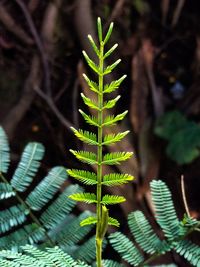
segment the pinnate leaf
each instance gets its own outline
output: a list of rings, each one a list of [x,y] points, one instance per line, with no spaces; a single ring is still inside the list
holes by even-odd
[[[71,127],[71,128],[76,136],[82,141],[90,145],[98,145],[96,134],[81,130],[82,129],[76,130],[75,128]]]
[[[111,173],[109,174],[104,175],[102,184],[108,186],[113,186],[125,184],[134,179],[134,177],[128,174]]]
[[[123,75],[121,78],[115,81],[113,81],[109,84],[107,84],[105,85],[103,93],[110,93],[114,91],[119,88],[120,85],[127,76],[128,75]]]
[[[76,201],[84,202],[89,204],[90,203],[97,203],[96,196],[94,193],[77,193],[70,195],[69,198]]]
[[[86,113],[79,109],[79,111],[87,123],[93,126],[99,127],[98,121],[96,117],[88,115]]]
[[[121,96],[120,95],[115,98],[111,100],[104,102],[103,107],[103,109],[109,109],[115,106],[115,105],[120,98]]]
[[[133,153],[131,152],[112,152],[114,153],[110,153],[106,154],[103,158],[103,162],[101,163],[105,164],[110,165],[120,164],[121,161],[124,161],[128,159],[132,156]]]
[[[105,205],[107,205],[118,204],[126,201],[126,200],[123,196],[111,195],[107,195],[103,196],[101,203]]]
[[[67,171],[69,175],[73,177],[78,180],[79,180],[85,184],[90,185],[98,184],[97,183],[97,177],[95,173],[93,172],[86,171],[82,170],[72,169],[68,169]]]
[[[95,104],[95,101],[90,99],[91,98],[86,97],[82,92],[81,95],[81,96],[85,104],[91,108],[96,109],[94,110],[99,110],[99,109],[96,102]]]
[[[105,118],[103,124],[103,126],[111,126],[116,124],[116,122],[117,122],[124,119],[124,118],[128,112],[129,111],[126,111],[122,113],[117,115],[117,116],[110,115]]]
[[[71,150],[70,148],[70,151],[76,158],[85,163],[92,164],[97,164],[97,160],[96,160],[97,158],[95,153],[86,151],[79,151]]]
[[[117,142],[122,140],[129,132],[130,131],[126,131],[121,133],[115,134],[111,134],[105,135],[103,142],[103,145],[111,145]]]

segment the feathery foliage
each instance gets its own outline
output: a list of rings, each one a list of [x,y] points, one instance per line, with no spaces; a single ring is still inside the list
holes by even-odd
[[[103,177],[102,173],[103,169],[103,165],[116,165],[128,159],[132,156],[132,152],[118,152],[103,154],[103,147],[106,146],[112,145],[121,140],[127,135],[129,131],[126,131],[121,133],[104,135],[104,127],[109,127],[124,119],[128,111],[124,111],[122,114],[105,116],[105,110],[113,108],[121,97],[119,95],[113,99],[104,102],[104,95],[115,91],[120,85],[126,77],[126,75],[115,81],[113,81],[109,84],[104,84],[104,76],[112,72],[121,60],[119,59],[112,64],[105,67],[104,60],[112,54],[118,45],[116,43],[114,46],[107,50],[106,45],[111,35],[113,28],[113,23],[111,23],[105,37],[103,37],[101,20],[99,17],[97,21],[98,37],[98,44],[95,43],[91,35],[88,36],[89,41],[98,59],[98,65],[83,50],[83,55],[88,65],[98,76],[98,82],[91,81],[85,73],[83,76],[90,90],[92,90],[97,96],[97,101],[89,98],[82,93],[81,94],[84,103],[90,108],[96,110],[98,116],[90,116],[83,111],[79,110],[81,114],[87,123],[97,128],[95,133],[94,133],[80,129],[79,130],[72,128],[75,135],[83,142],[90,145],[96,146],[96,153],[87,151],[80,151],[70,150],[73,155],[79,160],[88,164],[97,166],[97,174],[86,171],[78,170],[68,170],[68,174],[87,185],[96,185],[96,195],[93,193],[80,193],[69,196],[71,199],[88,203],[96,203],[96,216],[89,217],[81,223],[82,226],[92,224],[96,224],[96,240],[97,262],[97,267],[102,267],[101,258],[102,244],[108,225],[119,226],[119,222],[115,219],[109,217],[106,205],[117,204],[125,201],[125,198],[121,196],[114,196],[106,195],[102,196],[102,189],[103,185],[112,186],[121,185],[133,180],[133,176],[126,174],[108,174]]]
[[[12,178],[10,180],[7,176],[8,166],[10,156],[8,140],[5,131],[0,126],[0,177],[1,181],[0,186],[0,201],[4,203],[5,208],[0,211],[0,250],[5,249],[10,249],[13,251],[19,251],[21,246],[28,244],[40,244],[41,247],[58,245],[67,252],[73,254],[83,250],[85,244],[79,245],[78,243],[90,232],[92,225],[82,228],[79,223],[87,217],[92,215],[91,212],[84,212],[78,218],[69,214],[75,205],[75,201],[66,197],[73,194],[81,194],[82,188],[78,185],[71,185],[65,188],[63,192],[58,193],[60,188],[67,179],[67,174],[65,168],[60,166],[55,167],[50,170],[44,179],[41,180],[31,192],[25,196],[20,193],[26,191],[34,179],[42,160],[44,153],[44,148],[42,144],[34,142],[28,144],[25,148],[20,161]],[[9,263],[8,266],[18,266],[15,262]],[[95,254],[92,259],[91,255],[89,258],[91,261],[95,259]],[[94,244],[90,249],[95,250]],[[70,248],[74,247],[73,252]]]
[[[166,238],[162,240],[156,235],[153,229],[141,211],[136,211],[129,214],[128,219],[129,227],[136,243],[136,245],[123,234],[119,232],[115,232],[108,237],[113,247],[120,255],[124,259],[132,266],[148,266],[153,260],[162,255],[173,250],[184,257],[186,259],[194,266],[200,266],[200,247],[188,240],[187,237],[190,233],[196,230],[200,230],[200,222],[192,218],[185,215],[181,222],[177,217],[172,199],[171,192],[163,181],[157,180],[153,180],[151,183],[151,188],[152,198],[155,208],[156,215],[155,216],[157,222],[160,226]],[[146,259],[138,248],[138,247],[148,255]]]

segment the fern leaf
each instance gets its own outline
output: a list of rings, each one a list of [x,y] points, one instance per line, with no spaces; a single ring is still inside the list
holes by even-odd
[[[97,218],[95,216],[91,216],[89,217],[88,217],[82,221],[81,221],[80,225],[83,226],[94,224],[98,223],[97,222]]]
[[[99,56],[99,50],[94,41],[91,35],[89,33],[88,38],[89,39],[91,46],[92,44],[93,49],[97,56]]]
[[[3,128],[1,126],[0,128],[0,173],[7,173],[8,167],[9,167],[10,159],[10,150],[8,142],[8,139],[6,134]]]
[[[105,75],[111,73],[114,68],[121,62],[121,59],[119,59],[116,61],[111,65],[107,66],[103,73],[103,75]]]
[[[120,224],[117,219],[110,217],[108,219],[108,225],[113,225],[111,226],[119,227],[120,225]]]
[[[130,264],[134,266],[137,266],[144,261],[144,259],[142,255],[141,255],[139,251],[133,244],[126,236],[119,232],[112,233],[114,234],[109,235],[109,240],[112,246],[120,255],[120,256]]]
[[[76,130],[75,128],[71,127],[71,128],[76,136],[82,141],[90,145],[98,145],[96,134],[81,130],[82,129]]]
[[[99,90],[98,85],[96,82],[92,81],[88,78],[86,74],[83,74],[83,77],[87,83],[90,89],[91,90],[96,93],[99,94]]]
[[[43,227],[39,227],[38,225],[34,224],[29,224],[31,225],[26,225],[22,228],[18,229],[10,234],[7,235],[0,238],[0,249],[9,249],[17,251],[17,249],[18,251],[20,246],[28,244],[34,244],[44,239],[45,233],[45,231]]]
[[[60,223],[65,217],[72,209],[75,205],[75,202],[67,197],[70,195],[76,193],[81,192],[81,188],[77,185],[71,185],[67,187],[65,191],[61,194],[59,196],[43,213],[40,218],[40,219],[43,224],[47,229],[51,229]]]
[[[120,98],[122,96],[118,95],[117,97],[111,100],[104,102],[103,107],[103,109],[109,109],[114,107],[117,102]]]
[[[187,260],[193,265],[196,266],[200,266],[200,247],[197,245],[188,240],[183,240],[179,242],[178,243],[175,248],[176,252],[182,256]]]
[[[104,42],[104,45],[107,43],[112,33],[113,28],[114,24],[115,23],[111,22],[108,30],[106,34],[105,38],[103,42]]]
[[[79,180],[85,184],[89,185],[93,185],[97,184],[97,177],[95,173],[93,172],[85,171],[83,170],[69,169],[67,171],[70,176],[75,178],[75,179]]]
[[[13,190],[12,186],[10,184],[4,183],[0,183],[0,200],[9,198],[13,196],[15,196],[15,192]]]
[[[98,74],[100,73],[100,69],[99,68],[90,58],[85,51],[82,51],[83,55],[89,66],[92,70]]]
[[[103,160],[102,164],[111,165],[120,164],[121,161],[124,161],[128,159],[132,156],[133,153],[131,152],[112,152],[114,153],[109,153],[105,154],[104,158],[103,156]]]
[[[11,184],[17,191],[24,192],[28,186],[29,186],[38,170],[40,166],[40,162],[43,157],[44,153],[44,148],[42,144],[38,143],[29,143],[25,148],[23,153],[19,164],[16,170],[12,179],[11,180]]]
[[[127,76],[128,75],[123,75],[121,78],[115,81],[113,81],[109,84],[107,84],[104,86],[104,90],[103,93],[110,93],[114,91],[119,88],[120,85]]]
[[[64,227],[61,231],[57,232],[56,236],[56,240],[61,248],[65,249],[65,251],[69,252],[71,255],[70,251],[70,247],[76,244],[80,241],[84,239],[85,236],[89,233],[93,226],[91,225],[89,225],[85,227],[81,227],[80,224],[84,219],[91,215],[91,212],[87,211],[86,211],[82,213],[77,217],[73,217],[75,216],[70,215],[68,219],[64,221]]]
[[[89,204],[90,203],[97,203],[96,196],[94,193],[75,193],[77,194],[73,194],[68,197],[71,199],[77,201],[84,202]]]
[[[8,231],[13,227],[21,224],[26,220],[26,216],[30,212],[21,205],[16,205],[18,206],[13,206],[10,208],[6,210],[0,211],[0,233],[3,233]]]
[[[111,195],[107,195],[103,196],[101,203],[105,205],[107,205],[118,204],[126,201],[126,200],[123,196]]]
[[[96,101],[89,99],[91,98],[86,97],[82,92],[81,95],[81,96],[85,104],[89,107],[96,110],[99,110],[99,106],[98,108],[97,103],[94,102]]]
[[[134,177],[128,174],[111,173],[109,174],[104,175],[102,184],[108,186],[115,186],[125,184],[134,179]]]
[[[116,143],[117,142],[121,141],[129,132],[130,131],[126,131],[121,133],[115,134],[111,134],[105,135],[102,145],[112,145]]]
[[[71,150],[70,148],[70,151],[76,158],[85,163],[92,164],[90,165],[94,164],[97,164],[97,157],[95,153],[86,151],[79,151]]]
[[[104,59],[111,55],[118,46],[118,44],[116,44],[113,46],[105,53],[104,58]]]
[[[88,115],[81,110],[79,108],[79,111],[87,123],[93,126],[99,127],[98,121],[96,117]]]
[[[167,246],[166,242],[160,240],[154,232],[154,231],[147,220],[146,219],[144,215],[141,211],[137,211],[129,214],[128,219],[129,228],[130,228],[132,234],[133,234],[136,241],[139,245],[145,252],[149,254],[167,252],[165,251],[170,250],[170,246]]]
[[[124,118],[128,112],[129,111],[126,111],[122,113],[117,115],[117,116],[110,115],[105,118],[103,123],[102,126],[111,126],[116,124],[116,122],[117,122],[124,119]]]
[[[150,183],[152,194],[152,199],[155,206],[156,212],[156,219],[158,223],[161,227],[165,235],[170,241],[174,239],[174,236],[179,236],[180,227],[178,218],[173,204],[172,197],[171,193],[166,185],[163,181],[159,180],[158,181],[154,180]]]
[[[66,170],[62,167],[54,167],[48,174],[40,183],[29,195],[26,200],[26,201],[31,208],[31,209],[36,210],[41,210],[44,205],[50,200],[51,200],[62,184],[66,181],[67,177]]]

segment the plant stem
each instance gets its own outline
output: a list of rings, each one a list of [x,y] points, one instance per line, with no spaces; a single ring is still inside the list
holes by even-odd
[[[97,267],[102,267],[102,238],[100,232],[101,223],[102,219],[102,209],[101,205],[102,191],[102,183],[101,185],[102,179],[102,137],[103,133],[102,129],[103,119],[103,113],[102,109],[103,105],[103,68],[104,68],[103,64],[104,44],[103,42],[100,42],[100,46],[99,65],[100,72],[99,77],[99,84],[98,105],[99,109],[98,114],[98,126],[99,124],[98,131],[98,144],[97,159],[98,163],[97,172],[97,206],[96,210],[97,216],[96,239],[96,253]]]
[[[44,229],[45,231],[45,235],[47,239],[48,241],[49,239],[50,244],[53,246],[55,246],[55,244],[51,238],[50,238],[42,224],[40,222],[34,214],[29,206],[20,196],[16,190],[12,187],[13,190],[15,194],[16,199],[18,200],[20,204],[22,204],[27,210],[28,208],[29,214],[30,216],[33,221],[34,222],[40,227]],[[0,177],[3,182],[7,184],[10,184],[1,172],[0,173]]]

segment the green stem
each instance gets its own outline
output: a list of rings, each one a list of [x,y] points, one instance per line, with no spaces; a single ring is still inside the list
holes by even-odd
[[[33,221],[34,222],[40,227],[44,229],[45,231],[45,235],[47,239],[48,241],[49,239],[50,244],[53,246],[55,246],[55,244],[51,238],[50,238],[42,224],[40,222],[34,214],[29,206],[20,196],[16,190],[12,187],[13,190],[15,194],[16,199],[18,200],[20,204],[22,204],[27,210],[28,208],[29,214],[30,216]],[[0,177],[3,182],[7,184],[10,184],[1,172],[0,173]]]
[[[102,41],[100,44],[99,66],[100,70],[99,79],[99,84],[98,105],[99,109],[98,114],[98,126],[99,124],[98,131],[98,144],[97,159],[98,163],[97,172],[97,205],[96,209],[97,215],[96,239],[96,253],[97,267],[102,267],[102,238],[100,232],[101,223],[102,217],[102,209],[101,205],[102,191],[102,184],[101,186],[102,178],[102,137],[103,133],[102,129],[103,119],[103,113],[102,109],[103,105],[103,68],[104,68],[103,64],[104,44]]]

